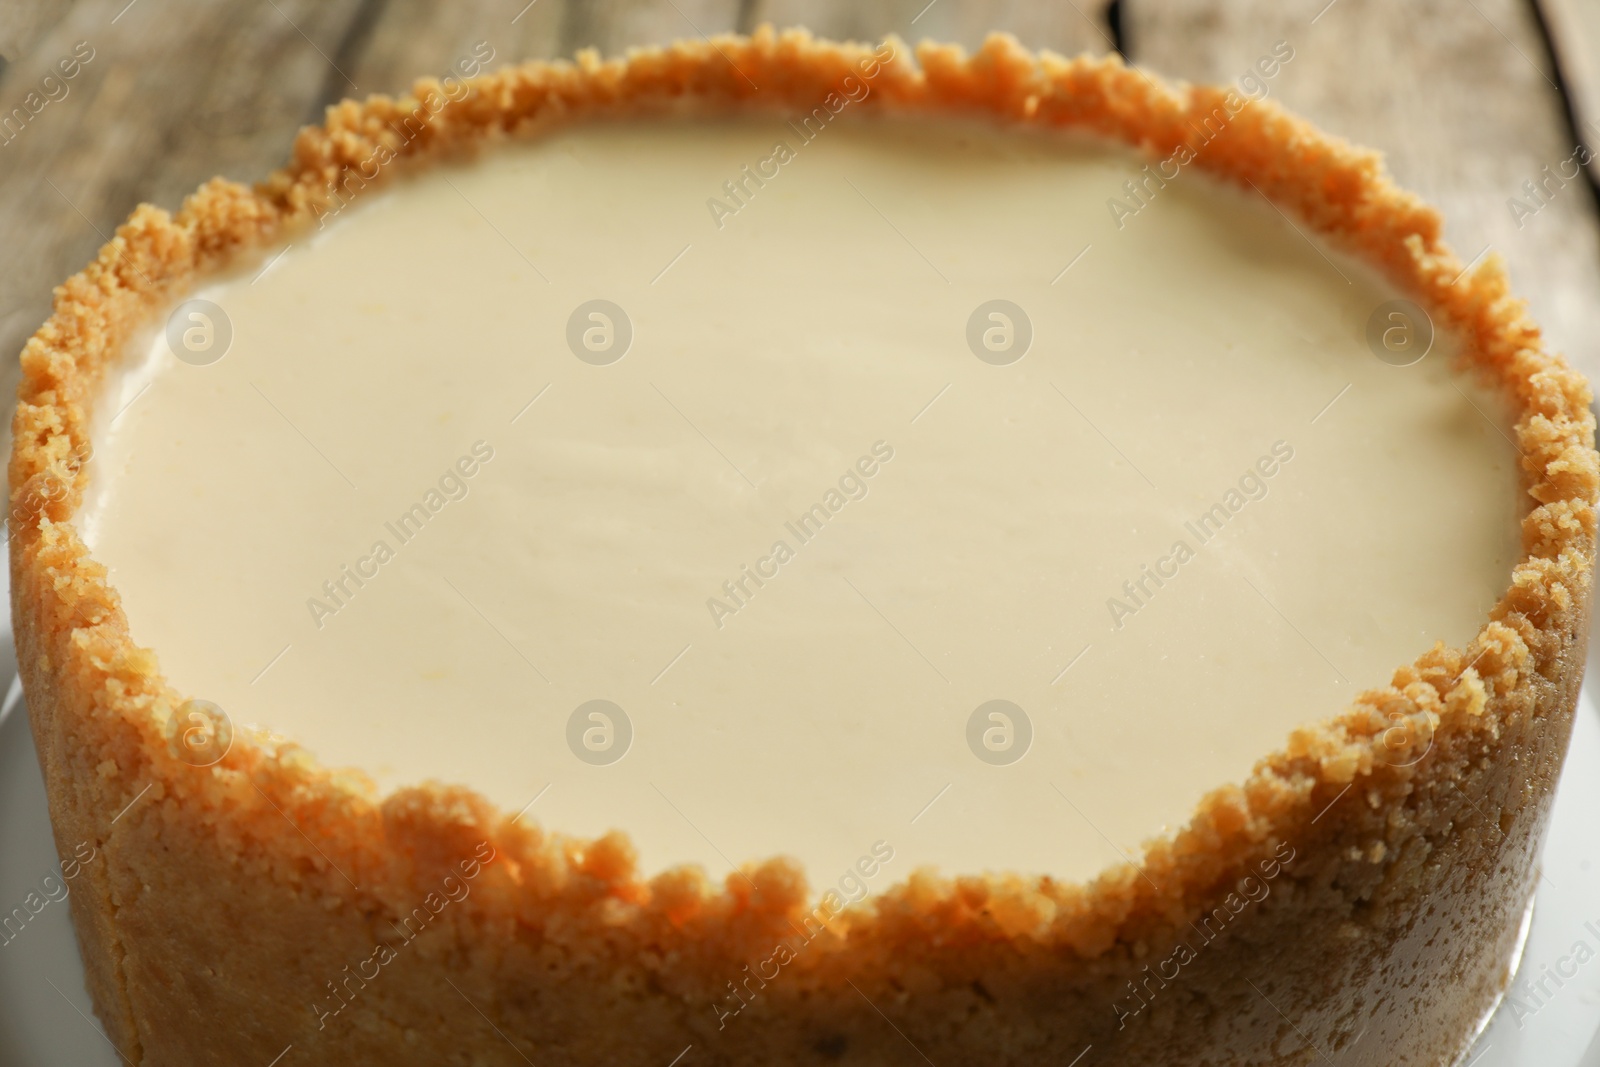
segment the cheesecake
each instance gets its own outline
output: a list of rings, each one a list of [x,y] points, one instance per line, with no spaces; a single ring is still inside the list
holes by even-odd
[[[591,54],[339,105],[297,139],[290,165],[254,188],[209,182],[174,214],[140,207],[27,343],[12,455],[13,607],[23,678],[60,850],[102,854],[71,899],[90,990],[106,1033],[130,1062],[667,1064],[1450,1063],[1464,1052],[1509,981],[1537,881],[1537,850],[1570,729],[1588,625],[1597,469],[1588,385],[1544,345],[1493,256],[1469,268],[1442,242],[1438,215],[1390,182],[1375,156],[1315,130],[1248,86],[1169,86],[1114,59],[1037,57],[998,35],[972,56],[938,45],[839,45],[768,31],[602,60]]]

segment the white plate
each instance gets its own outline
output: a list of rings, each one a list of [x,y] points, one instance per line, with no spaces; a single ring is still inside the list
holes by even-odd
[[[1600,703],[1587,683],[1580,702],[1571,751],[1560,783],[1543,859],[1543,873],[1519,977],[1472,1052],[1461,1062],[1472,1067],[1600,1067],[1600,875],[1600,836],[1593,827],[1600,814]],[[0,946],[0,1064],[27,1064],[40,1067],[117,1067],[120,1058],[95,1021],[86,991],[66,900],[48,903],[14,939]],[[42,780],[24,708],[19,699],[0,716],[0,916],[21,905],[31,891],[46,899],[41,880],[58,872]],[[1544,980],[1544,994],[1532,987],[1548,970],[1574,971],[1573,947],[1582,940],[1594,955],[1570,978]],[[0,631],[0,677],[14,677],[14,654],[7,619]],[[0,568],[0,595],[4,595],[5,571]],[[1589,661],[1600,665],[1592,643]]]

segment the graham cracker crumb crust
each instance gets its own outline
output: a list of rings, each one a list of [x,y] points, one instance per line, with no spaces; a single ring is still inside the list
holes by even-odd
[[[1446,1063],[1504,983],[1504,955],[1532,886],[1534,856],[1565,747],[1585,653],[1599,472],[1589,385],[1545,345],[1493,254],[1470,272],[1441,238],[1440,216],[1387,178],[1378,155],[1322,133],[1268,99],[1242,103],[1234,89],[1168,84],[1109,58],[1033,55],[999,34],[970,57],[954,46],[836,44],[769,29],[576,62],[530,63],[452,85],[424,78],[406,98],[341,102],[297,136],[289,164],[253,189],[215,178],[174,213],[141,205],[88,267],[55,289],[54,313],[26,344],[10,468],[13,614],[28,701],[61,852],[86,839],[105,852],[71,897],[91,990],[106,1030],[132,1063],[264,1062],[291,1040],[332,1062],[456,1061],[476,1041],[493,1063],[525,1051],[543,1063],[665,1063],[688,1042],[706,1062],[864,1062],[907,1053],[880,1010],[941,1063],[1060,1062],[1170,1062],[1308,1062],[1304,1041],[1362,1063]],[[816,900],[791,860],[754,862],[715,885],[696,867],[640,878],[625,834],[578,840],[512,817],[468,789],[427,785],[377,798],[293,748],[238,737],[218,763],[199,769],[180,759],[167,727],[187,699],[163,679],[155,652],[134,645],[117,594],[73,525],[86,486],[90,407],[127,342],[196,282],[335,212],[350,188],[380,187],[408,168],[564,122],[685,107],[711,113],[750,106],[808,108],[870,64],[873,92],[860,106],[897,114],[971,114],[1030,128],[1090,130],[1161,158],[1191,144],[1199,169],[1260,190],[1331,243],[1375,264],[1464,342],[1464,363],[1508,397],[1529,507],[1508,590],[1466,648],[1435,647],[1329,720],[1299,728],[1244,781],[1213,790],[1185,826],[1084,885],[1017,876],[943,878],[921,871],[852,908],[831,892]],[[309,1009],[344,973],[471,856],[482,864],[463,900],[435,912],[430,935],[405,952],[429,962],[361,985],[362,1025],[329,1023]],[[738,982],[753,997],[736,1024],[715,1011]],[[791,946],[779,977],[748,985],[780,945]],[[1220,108],[1227,128],[1202,142],[1196,129]],[[1248,878],[1270,891],[1235,909]],[[462,998],[511,1036],[501,1045]]]

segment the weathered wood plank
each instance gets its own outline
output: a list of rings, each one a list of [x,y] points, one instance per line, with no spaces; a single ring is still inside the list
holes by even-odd
[[[66,14],[71,5],[70,0],[14,0],[0,6],[0,59],[9,64],[32,52],[37,41]],[[0,78],[4,70],[0,69]]]
[[[0,391],[13,396],[17,379],[16,351],[48,313],[51,287],[86,262],[119,222],[143,199],[172,207],[197,185],[218,173],[248,181],[262,176],[285,157],[295,129],[315,112],[322,97],[347,85],[331,60],[360,6],[358,0],[275,0],[271,3],[195,5],[169,0],[86,0],[17,19],[13,25],[38,29],[37,39],[8,65],[0,89],[0,107],[14,122],[0,131],[0,244],[8,253],[0,281]],[[76,76],[66,80],[58,63],[78,57]]]
[[[608,56],[623,53],[627,48],[736,30],[741,10],[740,0],[611,0],[565,4],[558,0],[471,0],[447,6],[425,0],[394,0],[384,5],[369,31],[363,34],[359,57],[352,60],[354,75],[368,91],[400,92],[420,75],[463,71],[461,65],[492,51],[489,68],[530,59],[569,57],[582,48],[594,48]]]
[[[426,0],[390,0],[362,39],[358,55],[352,59],[352,73],[368,92],[401,93],[419,76],[471,73],[472,60],[491,52],[488,69],[532,58],[547,58],[559,54],[563,6],[555,0],[464,0],[447,6]]]
[[[602,3],[573,0],[564,7],[560,52],[569,55],[578,49],[592,47],[607,55],[618,54],[631,45],[664,44],[676,39],[706,36],[738,30],[743,6],[739,0],[675,0],[665,3],[654,0],[608,0]]]
[[[1416,0],[1403,4],[1371,0],[1128,0],[1126,48],[1134,61],[1191,81],[1231,81],[1281,39],[1295,48],[1294,58],[1271,84],[1273,97],[1333,132],[1384,151],[1395,178],[1445,211],[1448,237],[1465,261],[1489,246],[1506,258],[1517,290],[1526,297],[1552,342],[1590,376],[1600,375],[1600,237],[1593,198],[1583,181],[1551,182],[1540,200],[1529,197],[1523,182],[1542,180],[1573,155],[1574,145],[1534,16],[1524,0]],[[1514,200],[1534,210],[1513,209]]]
[[[1025,46],[1036,50],[1047,49],[1066,55],[1109,52],[1114,49],[1105,15],[1110,0],[1073,0],[1045,3],[1016,0],[884,0],[866,3],[838,0],[754,0],[750,5],[750,25],[768,22],[780,27],[803,25],[821,37],[876,41],[892,33],[913,42],[926,38],[957,43],[970,49],[978,46],[989,32],[997,30],[1013,33]]]
[[[1537,0],[1550,34],[1551,44],[1564,77],[1564,84],[1571,102],[1580,140],[1594,153],[1600,152],[1600,5],[1590,0]],[[1595,155],[1588,164],[1591,174],[1600,181],[1600,155]]]

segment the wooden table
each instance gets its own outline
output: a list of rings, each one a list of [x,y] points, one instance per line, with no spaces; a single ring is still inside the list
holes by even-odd
[[[1233,79],[1281,40],[1295,55],[1272,85],[1273,96],[1333,131],[1383,150],[1396,177],[1446,210],[1449,237],[1463,259],[1499,253],[1555,345],[1591,375],[1600,374],[1600,242],[1592,178],[1572,171],[1580,140],[1600,144],[1600,6],[1589,0],[1543,0],[1543,15],[1529,0],[859,0],[385,0],[5,0],[0,14],[0,293],[0,349],[12,354],[48,312],[51,286],[79,267],[140,200],[170,207],[211,175],[254,181],[284,160],[295,130],[342,96],[403,90],[418,74],[441,74],[475,50],[492,49],[494,64],[596,48],[603,53],[689,36],[800,22],[824,36],[934,38],[975,46],[992,28],[1012,32],[1028,47],[1066,53],[1121,51],[1132,61],[1189,81]],[[14,391],[15,360],[0,363],[0,392]]]

